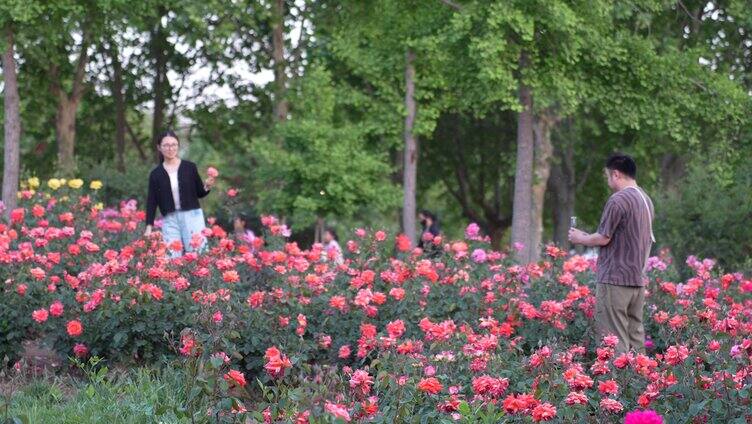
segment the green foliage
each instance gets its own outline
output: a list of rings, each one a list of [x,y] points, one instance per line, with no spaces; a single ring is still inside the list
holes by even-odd
[[[117,171],[115,161],[111,159],[108,159],[93,163],[83,163],[79,168],[81,174],[81,178],[87,181],[99,180],[104,184],[100,192],[100,197],[104,204],[111,205],[118,205],[121,200],[136,199],[143,208],[145,204],[147,178],[154,164],[141,162],[135,158],[130,158],[124,172]]]
[[[70,92],[82,35],[87,33],[90,55],[84,79],[85,90],[76,116],[76,151],[80,175],[105,181],[104,200],[109,203],[146,194],[139,172],[152,166],[151,126],[157,74],[171,74],[161,89],[166,101],[164,126],[174,126],[192,144],[190,159],[221,168],[220,189],[239,188],[237,202],[262,213],[277,212],[296,218],[296,231],[321,215],[345,230],[360,225],[398,226],[397,201],[404,119],[404,74],[406,51],[415,52],[417,116],[414,130],[421,144],[417,198],[442,215],[444,227],[458,234],[469,219],[479,221],[489,233],[494,214],[500,228],[510,208],[510,175],[514,175],[515,119],[496,125],[499,113],[512,118],[519,108],[517,94],[521,81],[533,90],[535,112],[560,119],[553,129],[553,143],[573,145],[578,215],[592,228],[608,193],[594,168],[610,151],[626,151],[639,159],[641,184],[656,194],[678,183],[662,168],[664,157],[677,156],[683,165],[723,147],[749,154],[752,72],[750,67],[752,16],[747,0],[666,2],[662,1],[485,0],[353,1],[284,1],[285,65],[292,111],[289,123],[278,128],[273,113],[275,82],[260,82],[237,69],[263,74],[272,68],[272,16],[270,2],[202,0],[171,1],[71,0],[52,2],[9,0],[0,2],[0,28],[13,28],[18,59],[22,119],[21,162],[23,173],[44,178],[56,176],[55,118],[59,101],[49,88],[54,81]],[[114,54],[120,60],[127,125],[126,141],[127,167],[125,175],[106,171],[115,168]],[[472,193],[465,205],[456,197],[458,167],[447,136],[455,118],[463,122],[459,131],[467,156],[463,163]],[[727,158],[719,157],[706,163],[724,182],[733,177]],[[223,197],[211,195],[203,204],[209,215],[229,215]],[[215,95],[218,86],[231,96],[226,100]],[[58,78],[51,78],[51,65],[58,66]],[[197,82],[191,73],[200,67],[202,75]],[[157,51],[165,54],[161,66],[155,58]],[[547,216],[558,206],[548,202]]]
[[[292,119],[277,129],[282,141],[281,145],[277,144],[275,137],[257,140],[252,148],[259,161],[257,173],[262,180],[274,182],[266,190],[259,193],[261,210],[291,215],[299,225],[314,222],[316,218],[329,216],[350,217],[360,208],[373,205],[379,210],[394,207],[397,199],[396,192],[387,179],[389,167],[383,154],[368,147],[364,142],[364,132],[361,126],[349,122],[339,111],[341,104],[339,91],[332,82],[330,73],[320,67],[311,67],[291,96]]]
[[[752,214],[752,168],[746,160],[732,170],[732,179],[725,181],[722,175],[712,169],[712,160],[699,162],[692,166],[686,179],[676,192],[663,196],[657,209],[656,235],[660,244],[670,248],[679,262],[683,262],[687,255],[694,254],[700,257],[714,257],[726,269],[742,270],[747,271],[752,270],[752,229],[749,224]]]

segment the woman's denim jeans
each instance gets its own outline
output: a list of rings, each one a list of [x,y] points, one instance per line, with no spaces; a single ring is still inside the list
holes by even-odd
[[[201,208],[184,211],[180,210],[169,214],[163,218],[162,227],[162,233],[164,241],[167,245],[176,240],[181,240],[184,252],[201,251],[205,248],[206,243],[205,239],[201,233],[205,226],[204,213]],[[193,236],[198,233],[201,238],[200,244],[198,248],[194,248],[191,243]],[[182,256],[183,252],[168,249],[172,258]]]

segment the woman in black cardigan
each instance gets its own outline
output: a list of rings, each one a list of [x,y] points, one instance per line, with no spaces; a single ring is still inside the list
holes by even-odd
[[[214,177],[210,175],[204,184],[199,174],[196,165],[189,161],[179,159],[179,141],[175,133],[167,130],[160,138],[157,146],[160,153],[161,163],[151,171],[149,177],[148,192],[146,208],[146,237],[152,233],[157,206],[163,216],[162,229],[163,240],[170,248],[172,258],[182,256],[183,250],[187,252],[197,251],[203,248],[205,241],[201,233],[205,226],[204,216],[198,199],[206,196],[215,182]],[[175,249],[174,241],[181,241],[181,249]]]

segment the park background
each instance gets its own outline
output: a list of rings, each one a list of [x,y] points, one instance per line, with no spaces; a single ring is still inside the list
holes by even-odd
[[[4,145],[19,143],[21,177],[97,179],[103,181],[106,204],[133,197],[144,204],[147,173],[156,163],[155,137],[165,128],[173,128],[180,134],[184,158],[221,169],[220,187],[240,189],[232,209],[214,194],[204,201],[204,209],[224,222],[237,211],[283,215],[303,244],[313,242],[317,222],[337,227],[343,234],[359,226],[405,229],[403,201],[437,212],[447,236],[458,237],[467,222],[477,222],[498,248],[516,240],[535,247],[550,240],[564,246],[570,215],[577,215],[582,228],[594,230],[608,192],[600,171],[605,158],[615,150],[634,155],[639,167],[639,181],[656,200],[658,245],[672,248],[679,257],[692,253],[717,257],[729,266],[747,263],[752,232],[744,223],[752,212],[750,169],[752,17],[748,1],[515,1],[511,2],[395,1],[67,1],[45,2],[7,0],[0,8],[4,57],[17,67],[18,117],[6,109],[3,119],[20,121],[20,136],[5,132]],[[15,168],[4,166],[4,179],[12,184]]]
[[[645,417],[629,421],[625,414],[656,411],[668,422],[748,422],[752,376],[752,259],[752,163],[752,8],[748,0],[414,0],[335,1],[275,0],[4,0],[0,2],[3,114],[3,217],[0,232],[0,418],[14,422],[168,422],[342,422],[345,418],[381,422],[660,422]],[[601,170],[606,157],[616,151],[632,154],[638,165],[638,181],[654,199],[656,245],[649,263],[649,297],[645,313],[648,355],[615,356],[610,342],[591,337],[595,298],[592,258],[568,254],[566,235],[573,215],[582,229],[594,230],[609,192]],[[260,241],[248,247],[218,226],[211,226],[207,253],[166,262],[159,239],[142,237],[143,217],[129,198],[143,208],[148,172],[157,164],[156,137],[168,127],[180,134],[182,157],[220,171],[218,186],[201,206],[228,231],[234,214],[247,213]],[[445,235],[431,257],[415,251],[417,210],[426,208],[438,214]],[[338,228],[347,262],[338,268],[325,261],[314,242],[325,224]]]

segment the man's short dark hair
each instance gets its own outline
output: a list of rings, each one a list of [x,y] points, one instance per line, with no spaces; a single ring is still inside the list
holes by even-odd
[[[610,156],[606,162],[606,168],[609,170],[617,170],[623,174],[635,179],[637,175],[637,168],[636,164],[634,160],[631,156],[623,154],[618,153]]]

